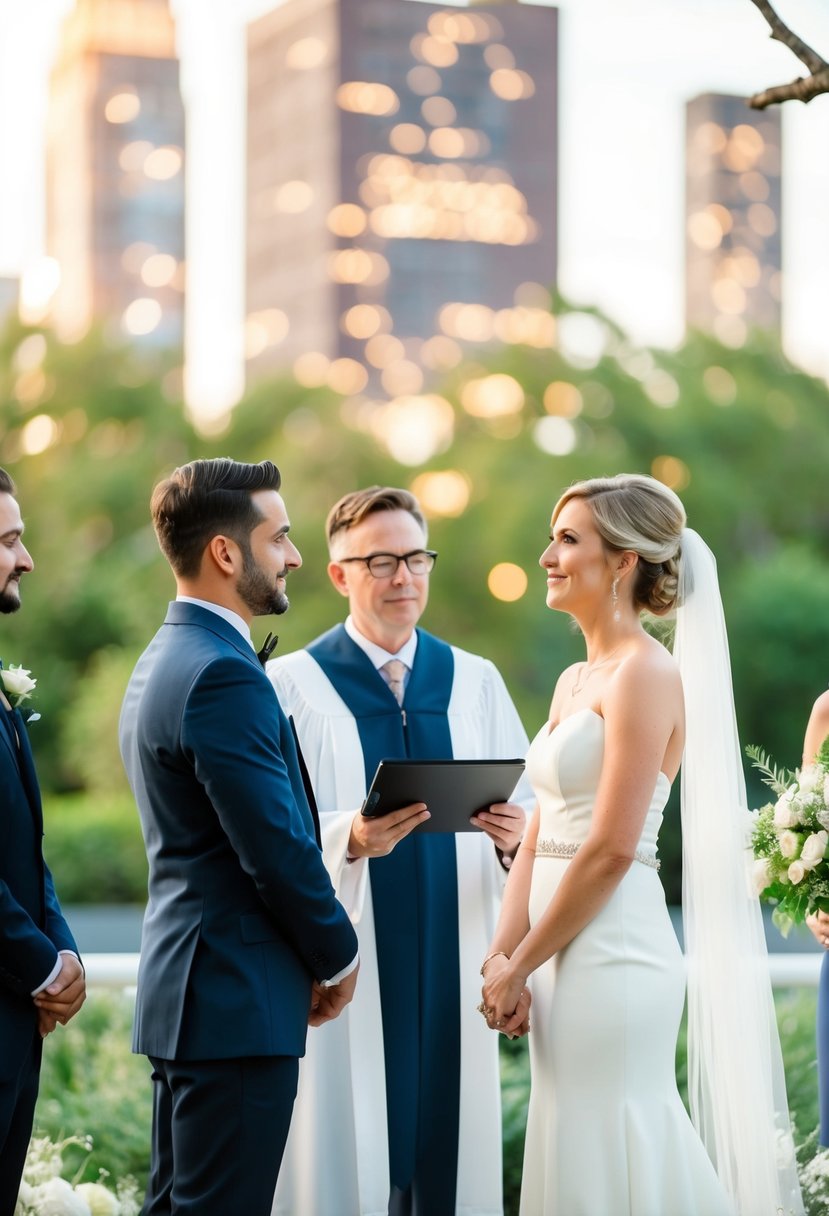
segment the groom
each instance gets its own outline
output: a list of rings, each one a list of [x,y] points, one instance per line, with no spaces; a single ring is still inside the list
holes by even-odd
[[[286,611],[285,579],[302,561],[291,540],[278,469],[267,460],[255,466],[221,459],[193,461],[156,486],[152,500],[152,517],[159,543],[175,574],[178,593],[165,622],[136,666],[124,699],[120,729],[121,751],[140,814],[150,868],[137,996],[134,1049],[148,1055],[153,1067],[154,1099],[152,1163],[144,1216],[175,1212],[180,1216],[265,1215],[269,1210],[296,1094],[298,1059],[305,1051],[306,1027],[330,1020],[351,1000],[356,980],[358,943],[348,918],[334,894],[317,844],[293,735],[249,638],[252,618]]]
[[[74,940],[63,917],[41,849],[43,822],[38,785],[23,716],[12,705],[21,690],[15,689],[15,672],[0,672],[0,1216],[10,1216],[14,1211],[31,1130],[38,1089],[42,1039],[60,1022],[64,1024],[78,1011],[85,997],[84,977]],[[11,614],[20,608],[20,579],[34,568],[22,539],[23,525],[12,479],[0,468],[0,613]]]

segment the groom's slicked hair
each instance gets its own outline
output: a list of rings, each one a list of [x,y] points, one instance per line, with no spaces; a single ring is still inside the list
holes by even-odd
[[[228,534],[242,546],[248,546],[251,531],[263,518],[251,498],[252,493],[264,490],[279,490],[282,478],[278,469],[270,460],[248,465],[225,457],[208,460],[197,460],[178,468],[155,487],[151,501],[153,525],[161,548],[175,574],[184,577],[195,577],[199,572],[204,551],[213,536]]]
[[[0,493],[5,493],[14,497],[16,494],[16,489],[14,481],[4,468],[0,468]]]

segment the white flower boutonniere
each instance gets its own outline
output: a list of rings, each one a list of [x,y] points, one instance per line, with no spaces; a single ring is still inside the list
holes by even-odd
[[[11,665],[8,669],[0,668],[0,683],[13,709],[19,709],[30,696],[36,687],[37,680],[31,677],[31,671],[18,665]],[[27,721],[35,721],[41,718],[39,714],[29,711],[24,714]]]

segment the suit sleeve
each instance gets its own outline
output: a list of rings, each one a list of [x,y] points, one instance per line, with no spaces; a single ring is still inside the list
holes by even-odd
[[[357,952],[356,936],[347,915],[336,897],[318,847],[298,808],[279,743],[279,709],[275,694],[264,673],[252,664],[228,658],[214,661],[199,674],[188,696],[181,726],[181,743],[231,845],[279,929],[292,944],[317,980],[325,980],[347,967]]]
[[[40,929],[16,899],[5,882],[0,882],[0,982],[19,995],[29,997],[30,993],[39,986],[55,965],[59,949],[75,947],[56,946],[44,930]]]

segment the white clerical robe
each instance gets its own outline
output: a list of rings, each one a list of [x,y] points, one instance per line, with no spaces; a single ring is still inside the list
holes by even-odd
[[[293,717],[318,805],[324,858],[338,895],[349,912],[358,935],[361,967],[354,999],[336,1021],[309,1031],[307,1053],[300,1064],[299,1091],[273,1207],[274,1216],[386,1216],[390,1191],[382,1023],[368,860],[345,861],[351,821],[367,794],[363,754],[355,718],[313,658],[304,650],[268,662],[267,670],[285,712]],[[479,970],[494,931],[505,875],[490,839],[481,832],[456,835],[461,973],[461,1045],[459,1143],[456,1216],[500,1216],[503,1211],[501,1117],[498,1039],[477,1011],[481,985]],[[509,758],[526,754],[528,739],[501,677],[492,662],[453,647],[454,673],[448,716],[455,759]],[[515,797],[529,815],[534,799],[524,777]]]

